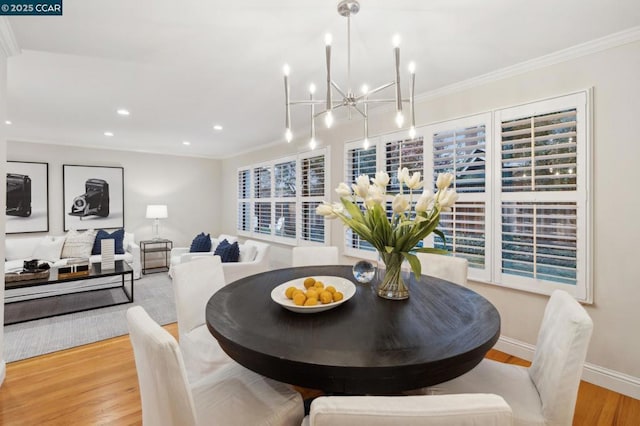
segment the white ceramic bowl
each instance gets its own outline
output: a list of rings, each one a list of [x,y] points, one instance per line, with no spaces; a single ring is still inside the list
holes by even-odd
[[[350,281],[342,277],[332,276],[311,276],[317,280],[324,283],[325,287],[330,286],[334,287],[344,295],[343,299],[339,301],[326,304],[320,304],[313,306],[299,306],[294,304],[292,300],[288,299],[285,294],[286,289],[291,286],[305,290],[304,284],[306,277],[295,279],[281,284],[274,288],[271,293],[272,300],[288,310],[299,313],[315,313],[325,311],[336,307],[350,299],[356,293],[356,286]]]

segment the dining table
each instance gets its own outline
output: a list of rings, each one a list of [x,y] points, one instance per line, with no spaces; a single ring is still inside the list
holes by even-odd
[[[442,383],[461,375],[475,367],[496,342],[500,334],[500,316],[496,308],[485,298],[469,288],[430,276],[410,276],[408,282],[410,298],[400,301],[381,298],[376,293],[378,277],[366,284],[358,283],[354,278],[351,265],[323,265],[277,269],[246,277],[224,286],[208,300],[205,313],[208,329],[226,353],[239,364],[264,376],[290,384],[334,394],[363,395],[389,395]],[[293,312],[274,302],[270,294],[274,288],[301,278],[322,276],[348,280],[355,285],[355,294],[348,300],[332,309],[314,313]]]

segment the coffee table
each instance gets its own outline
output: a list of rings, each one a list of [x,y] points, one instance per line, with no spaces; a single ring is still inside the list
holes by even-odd
[[[114,269],[103,271],[100,263],[91,263],[88,275],[62,279],[58,278],[58,268],[51,268],[49,277],[44,279],[10,282],[5,282],[5,325],[28,321],[122,304],[134,302],[134,287],[133,270],[124,260],[117,260]],[[15,301],[7,300],[7,290],[33,288],[33,298]],[[86,285],[85,281],[114,276],[120,276],[120,283],[106,283],[98,288],[94,286]],[[78,286],[61,286],[63,283],[78,282]],[[125,288],[128,282],[129,289]]]

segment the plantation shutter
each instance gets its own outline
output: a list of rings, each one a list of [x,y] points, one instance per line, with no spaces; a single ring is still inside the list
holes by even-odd
[[[326,155],[326,149],[309,152],[300,158],[300,187],[301,191],[300,202],[300,218],[301,230],[299,239],[306,242],[323,244],[327,242],[325,217],[316,214],[316,207],[321,204],[323,200],[327,199],[328,192],[327,188],[328,184],[328,177]]]
[[[387,194],[397,194],[399,191],[399,184],[397,178],[397,174],[398,168],[408,168],[410,175],[418,171],[423,179],[425,174],[424,163],[424,144],[422,136],[414,139],[399,139],[388,141],[384,143],[384,160],[385,170],[391,178],[390,183],[387,189]]]
[[[272,218],[271,207],[272,184],[271,177],[271,166],[260,166],[253,169],[254,185],[254,197],[256,200],[254,204],[254,210],[252,220],[252,232],[271,235],[271,216]]]
[[[275,163],[274,168],[274,210],[274,235],[281,238],[292,239],[296,238],[296,198],[297,193],[296,180],[297,171],[296,168],[297,162],[294,157],[293,159],[284,159]]]
[[[432,152],[428,166],[433,183],[432,190],[436,192],[435,182],[439,173],[453,173],[454,179],[451,188],[456,190],[460,197],[450,212],[442,212],[438,229],[446,235],[446,245],[439,237],[431,236],[427,239],[427,244],[449,251],[454,256],[466,258],[469,263],[469,277],[480,280],[489,280],[491,276],[490,254],[488,249],[489,221],[490,194],[487,190],[487,177],[489,176],[487,135],[490,130],[491,114],[481,114],[428,127],[427,144],[431,146]]]
[[[247,233],[251,231],[250,218],[251,220],[251,190],[250,175],[251,173],[249,169],[238,169],[238,176],[237,209],[237,221],[236,228],[240,233],[244,232]]]
[[[548,294],[555,288],[565,289],[582,301],[590,298],[587,269],[586,172],[587,131],[586,122],[586,94],[583,93],[502,110],[496,113],[496,129],[500,149],[496,156],[500,169],[496,186],[500,188],[497,207],[501,213],[497,220],[501,230],[499,251],[498,282],[511,284],[515,287]]]
[[[344,182],[351,187],[352,185],[360,175],[367,175],[370,179],[373,178],[378,170],[377,161],[377,154],[378,150],[376,144],[371,144],[368,149],[364,149],[361,141],[345,144],[345,178]],[[348,227],[345,227],[345,249],[375,251],[374,247],[368,242],[363,240]]]

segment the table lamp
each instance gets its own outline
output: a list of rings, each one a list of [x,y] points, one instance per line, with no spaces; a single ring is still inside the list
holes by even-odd
[[[164,219],[168,218],[168,211],[166,205],[148,205],[146,212],[146,219],[155,219],[152,227],[153,231],[153,240],[160,240],[159,233],[159,219]]]

